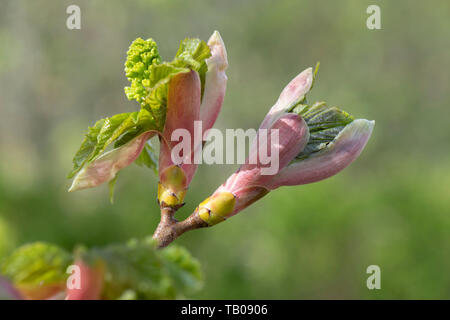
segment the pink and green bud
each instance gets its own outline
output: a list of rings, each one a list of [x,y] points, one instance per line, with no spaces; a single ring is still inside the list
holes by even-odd
[[[201,91],[200,77],[196,71],[191,70],[189,73],[182,73],[172,78],[169,86],[167,106],[168,105],[165,125],[160,144],[159,173],[160,181],[158,191],[158,199],[160,202],[170,206],[181,205],[184,199],[184,194],[193,177],[197,165],[194,161],[195,142],[194,137],[194,122],[199,120],[200,113]],[[177,134],[181,129],[185,134],[180,138],[185,139],[189,139],[189,148],[183,148],[177,153],[176,147],[179,143]],[[187,140],[182,142],[186,144]]]
[[[270,129],[271,134],[265,137],[263,130],[259,130],[256,138],[257,142],[253,144],[248,158],[245,164],[240,167],[225,183],[216,190],[212,196],[200,204],[197,210],[199,217],[210,225],[216,224],[236,214],[268,193],[269,189],[264,185],[265,181],[273,178],[274,176],[264,172],[268,165],[261,162],[259,150],[265,148],[264,153],[269,150],[272,158],[277,158],[278,167],[275,174],[292,160],[297,154],[303,150],[309,138],[308,128],[302,117],[296,114],[290,113],[283,116],[276,121]],[[272,132],[278,134],[278,141],[273,141]]]
[[[341,171],[357,158],[364,148],[373,130],[374,122],[363,119],[354,119],[351,115],[334,107],[330,108],[321,102],[310,106],[306,104],[305,94],[312,88],[314,76],[311,68],[308,68],[291,81],[284,89],[277,102],[270,110],[260,127],[257,136],[250,149],[249,158],[233,175],[197,208],[198,215],[210,225],[216,224],[236,214],[264,196],[272,190],[282,186],[297,185],[315,182],[325,179]],[[270,150],[270,154],[277,153],[278,166],[276,171],[266,175],[267,164],[261,161],[260,155]],[[268,129],[279,132],[278,141],[271,136],[264,136],[264,130]]]
[[[316,153],[311,155],[306,159],[294,161],[276,175],[272,180],[268,180],[265,185],[272,190],[282,186],[301,185],[319,181],[330,177],[338,173],[349,165],[360,155],[372,133],[375,122],[364,119],[356,119],[349,124],[337,135],[335,139],[322,150]]]
[[[314,77],[312,68],[308,68],[302,72],[293,79],[289,83],[283,90],[280,95],[277,101],[269,111],[261,124],[260,129],[268,128],[278,119],[296,105],[302,102],[305,98],[306,93],[308,93],[312,86]]]
[[[169,86],[168,97],[168,104],[165,127],[162,135],[159,162],[160,182],[158,188],[158,202],[171,206],[179,206],[183,204],[184,196],[197,168],[195,158],[197,153],[201,152],[202,140],[196,141],[195,136],[203,137],[204,132],[213,126],[221,109],[226,89],[227,78],[225,72],[228,65],[226,50],[219,33],[216,30],[207,42],[212,55],[206,61],[208,69],[205,75],[205,80],[203,96],[201,98],[201,84],[199,74],[195,71],[180,74],[172,78]],[[201,121],[201,132],[195,132],[195,121]],[[189,147],[185,148],[186,141],[179,143],[180,138],[189,140]],[[181,128],[186,133],[181,137],[177,134]],[[176,179],[169,178],[175,175]],[[178,149],[181,145],[184,148]]]

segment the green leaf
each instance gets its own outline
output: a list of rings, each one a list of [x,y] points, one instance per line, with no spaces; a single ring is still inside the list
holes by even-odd
[[[73,170],[69,173],[68,178],[72,178],[84,165],[95,149],[97,142],[97,138],[101,129],[104,125],[105,119],[99,119],[93,127],[89,127],[84,139],[81,144],[80,148],[76,153],[73,159]]]
[[[208,45],[203,41],[199,39],[193,38],[186,38],[185,40],[181,41],[180,46],[176,54],[174,64],[180,67],[187,67],[194,70],[198,72],[198,71],[202,69],[202,65],[207,63],[204,61],[211,56],[211,53]]]
[[[304,104],[297,105],[292,111],[302,116],[309,128],[310,136],[308,143],[304,149],[293,161],[296,161],[304,159],[308,157],[312,154],[325,148],[329,143],[333,141],[338,134],[344,129],[344,127],[353,121],[354,117],[343,111],[335,107],[328,107],[325,102],[317,102],[311,106]]]
[[[161,63],[161,59],[159,55],[156,43],[151,39],[145,40],[138,38],[131,44],[127,54],[127,60],[125,64],[125,71],[131,86],[125,88],[125,92],[129,100],[135,100],[139,102],[141,107],[149,111],[153,117],[156,125],[156,129],[162,131],[164,127],[165,118],[167,106],[167,99],[168,85],[172,77],[180,73],[192,70],[199,72],[202,83],[202,90],[203,90],[205,74],[207,70],[206,59],[211,56],[210,50],[208,46],[205,42],[198,39],[186,39],[182,41],[175,57],[172,62]]]
[[[156,155],[156,153],[150,141],[148,141],[145,146],[138,158],[135,161],[136,164],[140,166],[145,166],[153,170],[156,176],[158,172],[158,159]]]
[[[200,288],[202,277],[199,264],[186,250],[176,247],[168,249],[158,250],[154,241],[150,237],[143,240],[132,240],[124,245],[113,245],[103,248],[93,248],[82,253],[81,258],[88,263],[93,263],[99,260],[105,263],[106,267],[104,285],[103,298],[108,299],[169,299],[181,297]]]
[[[149,71],[148,80],[143,82],[148,89],[148,93],[141,105],[142,108],[146,109],[152,114],[156,121],[158,129],[162,131],[164,127],[167,104],[168,86],[171,79],[175,76],[181,73],[186,73],[191,70],[195,70],[199,73],[202,84],[202,93],[203,91],[205,75],[207,71],[206,59],[211,56],[210,50],[208,46],[205,42],[198,39],[184,39],[181,43],[178,51],[173,61],[169,63],[164,63],[150,66]]]
[[[168,87],[171,78],[181,73],[186,73],[191,70],[187,68],[175,67],[169,63],[165,63],[160,65],[152,66],[151,70],[152,70],[148,83],[151,87],[148,94],[141,105],[142,109],[148,110],[155,120],[157,129],[162,132],[164,128],[165,119],[167,108]]]
[[[203,95],[205,87],[205,79],[208,68],[206,61],[211,55],[210,49],[206,42],[202,41],[198,39],[187,38],[181,42],[179,49],[176,55],[176,60],[175,64],[181,64],[186,66],[198,72],[200,77],[201,83],[201,96],[203,99]]]
[[[8,257],[4,261],[1,267],[1,273],[8,277],[16,285],[44,285],[64,282],[67,277],[66,269],[73,261],[72,255],[60,248],[51,244],[40,242],[25,245],[17,249]]]
[[[142,133],[149,130],[154,130],[156,126],[154,119],[147,110],[142,109],[137,112],[117,114],[109,118],[99,120],[88,132],[73,160],[74,166],[67,178],[72,178],[76,173],[80,171],[82,167],[98,158],[111,143],[118,140],[126,135],[126,141],[121,139],[120,143],[116,143],[113,148],[116,148],[132,139]]]

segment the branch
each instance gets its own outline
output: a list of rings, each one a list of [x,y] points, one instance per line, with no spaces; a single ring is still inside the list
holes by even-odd
[[[166,206],[163,201],[160,205],[161,214],[161,218],[160,222],[153,235],[153,239],[157,240],[158,244],[158,248],[164,248],[181,235],[187,231],[205,227],[209,225],[199,217],[197,211],[194,211],[189,217],[182,221],[178,221],[174,216],[176,211],[179,208],[174,208]]]

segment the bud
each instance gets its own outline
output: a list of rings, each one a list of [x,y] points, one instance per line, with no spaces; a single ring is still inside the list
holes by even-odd
[[[163,170],[160,174],[160,181],[164,181],[158,184],[158,200],[161,205],[175,207],[183,204],[184,198],[187,188],[187,182],[186,177],[182,169],[179,166],[173,165]]]
[[[208,42],[212,56],[206,60],[208,70],[205,76],[204,92],[201,100],[201,85],[200,78],[197,72],[193,71],[175,76],[171,81],[169,86],[166,121],[161,141],[159,168],[160,174],[160,182],[158,188],[158,201],[172,207],[181,206],[184,200],[184,196],[197,168],[195,161],[195,154],[201,151],[203,133],[213,126],[221,109],[226,89],[227,78],[225,72],[228,65],[226,49],[219,33],[215,31]],[[185,129],[190,137],[188,153],[181,156],[181,161],[174,161],[172,153],[178,141],[173,141],[172,136],[176,129]],[[196,133],[194,129],[194,121],[201,121],[202,125],[201,132]],[[174,174],[178,177],[176,182],[166,180]],[[198,141],[194,140],[198,134],[202,138]]]
[[[194,122],[199,119],[201,88],[200,77],[196,71],[191,70],[190,72],[177,75],[171,79],[168,93],[167,112],[165,125],[161,140],[159,164],[159,175],[160,181],[158,193],[158,200],[170,206],[174,206],[181,205],[184,199],[184,194],[195,172],[197,166],[194,162],[194,155],[195,145]],[[181,129],[186,130],[188,134],[183,137],[184,139],[188,138],[188,150],[182,150],[187,153],[180,155],[181,161],[175,164],[172,153],[174,146],[180,142],[173,140],[173,131]]]
[[[218,188],[212,196],[201,203],[197,209],[199,217],[210,225],[216,224],[236,214],[268,193],[269,189],[264,185],[265,181],[272,179],[274,175],[263,175],[264,165],[259,161],[258,152],[258,148],[262,146],[259,141],[264,141],[266,144],[265,148],[268,150],[272,147],[273,152],[278,158],[279,170],[283,168],[304,148],[309,138],[309,134],[307,125],[300,115],[290,113],[283,116],[274,123],[270,130],[277,130],[279,137],[279,142],[273,146],[270,138],[265,139],[261,139],[262,131],[259,131],[256,138],[258,141],[252,145],[248,159],[245,164],[240,167],[222,186]],[[257,159],[255,164],[250,163],[252,158]]]
[[[237,213],[261,198],[272,190],[285,185],[298,185],[322,180],[334,175],[346,167],[357,158],[365,146],[373,130],[374,122],[363,119],[355,119],[337,108],[327,108],[324,103],[315,104],[311,107],[305,104],[305,95],[312,87],[314,76],[311,68],[308,68],[291,81],[283,90],[278,100],[263,120],[257,136],[250,149],[249,158],[233,175],[196,209],[199,217],[210,225],[216,224]],[[278,170],[272,175],[263,174],[265,167],[259,158],[262,147],[278,154]],[[277,128],[279,135],[279,141],[274,141],[270,138],[262,139],[263,131],[268,128],[272,131]],[[310,133],[309,128],[302,116],[305,116],[311,127],[311,146],[309,145]]]
[[[197,210],[199,217],[210,225],[214,225],[225,220],[233,211],[236,203],[236,198],[233,194],[229,192],[224,191],[222,192],[218,192],[214,194],[210,197],[205,200],[198,206]]]
[[[336,174],[348,166],[357,158],[364,148],[371,135],[375,122],[364,119],[356,119],[345,127],[336,137],[333,142],[329,143],[325,149],[318,152],[303,160],[294,161],[276,175],[271,181],[267,181],[266,186],[271,190],[275,189],[281,186],[300,185],[320,181]]]

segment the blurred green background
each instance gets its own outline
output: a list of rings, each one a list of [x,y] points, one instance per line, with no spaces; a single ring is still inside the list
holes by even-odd
[[[309,101],[322,100],[340,107],[358,117],[377,120],[374,132],[365,150],[356,162],[337,176],[317,184],[279,189],[232,219],[213,228],[188,233],[177,240],[202,262],[206,278],[204,289],[192,298],[230,299],[378,298],[450,298],[450,163],[449,140],[450,1],[286,1],[184,1],[178,0],[102,1],[98,0],[44,1],[0,0],[0,258],[22,243],[40,240],[52,242],[71,250],[76,244],[101,245],[151,234],[160,220],[156,199],[156,178],[150,170],[133,165],[122,172],[117,183],[115,205],[109,204],[107,186],[75,193],[66,193],[70,182],[64,178],[71,167],[71,158],[81,142],[83,132],[98,119],[112,114],[137,110],[139,105],[126,99],[122,88],[128,84],[123,71],[126,49],[136,37],[155,38],[164,59],[171,60],[182,38],[192,36],[206,40],[215,29],[219,30],[227,46],[229,63],[227,95],[216,128],[256,128],[283,88],[300,71],[321,61],[321,69]],[[238,165],[212,166],[202,165],[191,185],[186,206],[177,214],[184,218],[236,169]],[[81,6],[82,30],[68,30],[66,9],[71,3]],[[366,9],[372,3],[381,7],[382,30],[368,30]],[[373,263],[381,267],[381,290],[368,290],[366,268]]]

